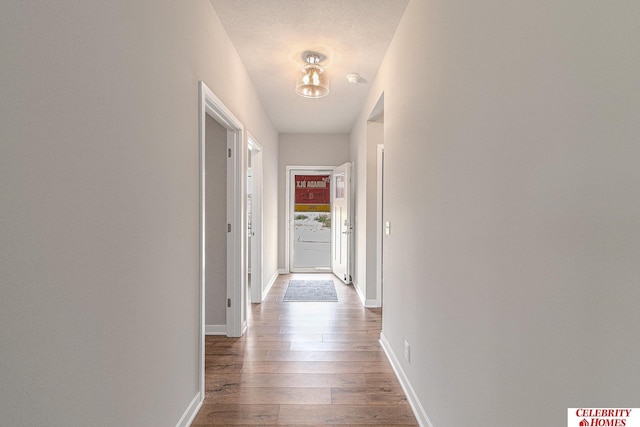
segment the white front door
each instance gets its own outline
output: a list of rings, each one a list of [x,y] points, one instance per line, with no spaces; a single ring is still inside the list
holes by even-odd
[[[351,237],[353,226],[350,211],[350,205],[351,163],[346,163],[335,168],[333,174],[334,178],[333,193],[332,220],[333,237],[332,242],[332,269],[335,275],[347,284],[351,282],[350,259],[351,241]]]

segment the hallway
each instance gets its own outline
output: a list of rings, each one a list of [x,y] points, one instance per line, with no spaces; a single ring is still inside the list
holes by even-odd
[[[353,287],[344,285],[331,274],[291,274],[280,275],[263,304],[252,304],[247,333],[241,338],[230,338],[219,336],[206,336],[206,394],[204,403],[192,426],[227,425],[393,425],[416,426],[416,422],[402,390],[378,341],[381,328],[381,310],[363,308]],[[282,302],[288,281],[292,279],[334,279],[339,302]]]

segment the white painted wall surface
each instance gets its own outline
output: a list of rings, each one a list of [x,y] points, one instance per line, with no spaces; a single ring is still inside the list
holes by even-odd
[[[349,152],[350,146],[349,135],[345,134],[280,134],[279,153],[279,177],[278,181],[279,193],[279,229],[278,264],[280,269],[285,269],[285,247],[286,207],[286,174],[286,166],[337,166],[349,161]]]
[[[385,98],[385,219],[391,221],[391,235],[385,238],[385,278],[383,332],[433,426],[566,426],[566,407],[636,407],[640,393],[640,341],[638,337],[640,289],[640,115],[639,3],[632,1],[604,2],[588,0],[506,2],[502,1],[412,0],[407,9],[358,124],[360,130],[383,89]],[[403,340],[411,344],[411,363],[403,360]],[[361,130],[354,144],[364,145]]]
[[[263,144],[265,156],[265,230],[276,230],[277,170],[278,136],[208,0],[173,2],[129,1],[33,3],[9,0],[0,3],[0,38],[3,42],[0,92],[0,320],[0,426],[174,426],[196,394],[198,385],[198,81],[203,80]],[[265,235],[265,277],[276,272],[276,232]]]

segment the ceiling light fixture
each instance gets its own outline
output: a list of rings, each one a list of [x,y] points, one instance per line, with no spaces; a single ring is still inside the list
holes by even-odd
[[[296,84],[296,93],[301,96],[308,98],[320,98],[326,96],[329,92],[329,80],[327,75],[319,64],[320,62],[320,55],[316,53],[306,53],[306,62],[302,68],[302,72],[297,79]]]

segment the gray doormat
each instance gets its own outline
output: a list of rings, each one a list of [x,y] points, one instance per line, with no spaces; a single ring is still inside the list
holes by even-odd
[[[290,280],[283,301],[338,301],[336,290],[333,281],[329,280]]]

